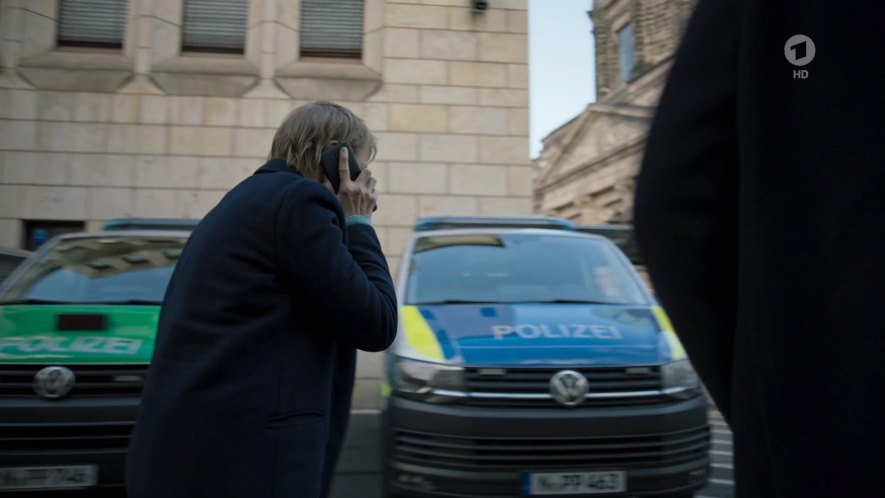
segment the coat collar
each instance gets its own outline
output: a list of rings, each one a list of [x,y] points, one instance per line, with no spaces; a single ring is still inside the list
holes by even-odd
[[[265,164],[253,174],[273,173],[282,172],[295,174],[301,176],[299,172],[289,167],[286,162],[280,159],[272,159]]]

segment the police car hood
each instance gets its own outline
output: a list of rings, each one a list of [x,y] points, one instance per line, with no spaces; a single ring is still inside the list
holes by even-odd
[[[153,351],[160,306],[101,305],[0,305],[0,363],[149,363]]]
[[[490,365],[502,366],[531,365],[576,365],[581,366],[606,365],[655,364],[667,362],[672,358],[671,346],[653,307],[608,305],[564,304],[517,304],[479,305],[456,304],[450,305],[405,306],[401,313],[402,334],[397,353],[406,356],[416,352],[425,359],[475,366]]]

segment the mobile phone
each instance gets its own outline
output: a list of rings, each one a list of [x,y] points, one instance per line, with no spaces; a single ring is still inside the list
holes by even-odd
[[[342,147],[346,148],[348,152],[348,165],[351,180],[356,180],[360,174],[361,169],[355,154],[349,143],[340,143],[322,154],[321,159],[321,164],[325,175],[329,180],[332,185],[335,192],[338,193],[340,186],[339,163],[339,155]]]

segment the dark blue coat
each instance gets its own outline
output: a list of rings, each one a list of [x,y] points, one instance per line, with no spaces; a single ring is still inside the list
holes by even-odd
[[[882,389],[885,372],[885,336],[881,311],[885,300],[885,121],[885,61],[881,45],[885,3],[790,0],[701,0],[674,62],[649,138],[637,187],[636,214],[637,237],[655,286],[692,360],[733,429],[737,498],[816,498],[885,496],[885,406]],[[811,45],[790,40],[800,33],[816,44],[816,54],[807,66],[794,66],[785,55],[809,57]]]
[[[379,351],[388,347],[395,337],[397,317],[395,290],[374,228],[365,224],[347,225],[337,197],[319,183],[305,179],[278,161],[271,161],[228,193],[196,228],[181,255],[163,304],[154,355],[127,460],[127,486],[130,498],[282,497],[315,498],[324,496],[346,430],[354,378],[356,349]]]

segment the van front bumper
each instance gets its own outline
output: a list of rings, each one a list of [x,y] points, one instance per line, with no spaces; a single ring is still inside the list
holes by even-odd
[[[92,466],[96,468],[98,488],[124,486],[124,466],[129,439],[140,401],[139,397],[65,399],[61,400],[46,400],[35,397],[0,399],[0,467],[47,467]],[[6,489],[0,482],[0,495],[16,490]]]
[[[702,396],[665,403],[619,407],[565,408],[532,408],[478,407],[424,403],[393,395],[387,404],[383,420],[387,486],[392,493],[415,497],[462,497],[505,498],[526,496],[528,492],[523,486],[526,474],[534,472],[563,472],[622,471],[626,472],[626,492],[575,496],[644,496],[695,491],[705,486],[709,473],[709,434],[706,399]]]

